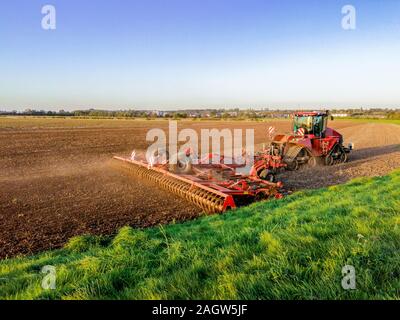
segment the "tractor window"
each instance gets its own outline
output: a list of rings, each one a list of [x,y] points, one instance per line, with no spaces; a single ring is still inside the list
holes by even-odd
[[[314,135],[319,136],[320,136],[323,131],[324,125],[324,118],[321,116],[315,116],[313,120],[313,131]]]
[[[295,116],[294,121],[294,131],[296,131],[300,128],[304,129],[306,134],[313,134],[320,137],[325,130],[326,128],[326,117],[322,116]]]
[[[312,133],[313,127],[313,117],[309,116],[299,117],[301,116],[295,116],[294,119],[294,131],[296,132],[299,128],[303,128],[304,129],[306,134]]]

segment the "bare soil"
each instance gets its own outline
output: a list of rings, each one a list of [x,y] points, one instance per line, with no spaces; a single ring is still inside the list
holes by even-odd
[[[119,170],[111,159],[113,155],[128,155],[133,149],[144,150],[147,146],[145,139],[149,127],[167,129],[168,121],[111,120],[25,119],[0,118],[0,259],[21,254],[31,254],[47,249],[60,248],[71,237],[83,234],[114,234],[121,226],[130,225],[139,228],[194,219],[201,214],[199,209],[177,197],[166,193],[150,183],[139,181]],[[345,182],[353,177],[383,175],[400,166],[400,126],[388,124],[364,124],[348,121],[335,121],[331,125],[345,135],[346,141],[355,143],[356,150],[352,154],[348,163],[334,167],[319,167],[311,171],[306,169],[291,173],[284,173],[279,176],[288,188],[294,190],[327,186]],[[266,142],[266,129],[272,124],[281,132],[288,132],[291,124],[287,121],[259,122],[181,121],[178,128],[192,128],[198,131],[203,128],[255,129],[255,142],[257,146]]]

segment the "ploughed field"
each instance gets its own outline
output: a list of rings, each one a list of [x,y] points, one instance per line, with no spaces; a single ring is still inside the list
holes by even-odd
[[[201,214],[200,210],[176,196],[167,193],[148,182],[137,180],[119,169],[115,162],[111,160],[113,155],[129,155],[133,149],[140,151],[147,149],[146,134],[150,128],[160,128],[168,131],[168,122],[156,120],[107,120],[83,119],[7,118],[2,117],[0,124],[0,258],[32,253],[62,246],[71,237],[83,234],[113,234],[121,227],[127,225],[139,228],[168,223],[193,219]],[[354,177],[383,175],[400,166],[400,126],[386,123],[364,123],[346,120],[331,122],[331,126],[339,130],[345,137],[346,142],[354,142],[356,150],[351,154],[349,163],[331,167],[319,167],[313,170],[305,169],[295,172],[284,172],[279,176],[289,190],[321,187],[345,182]],[[290,121],[253,122],[249,121],[188,121],[179,121],[178,129],[193,128],[198,132],[202,129],[239,129],[254,128],[256,147],[267,141],[267,129],[271,124],[281,132],[289,132]]]

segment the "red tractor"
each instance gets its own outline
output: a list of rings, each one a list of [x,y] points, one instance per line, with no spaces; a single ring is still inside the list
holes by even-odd
[[[321,162],[326,165],[333,165],[339,163],[345,163],[348,159],[348,154],[353,148],[351,143],[347,148],[343,144],[343,136],[332,128],[327,127],[329,111],[316,111],[312,112],[296,112],[293,116],[293,134],[283,135],[276,135],[273,139],[271,146],[272,152],[276,155],[281,155],[288,170],[296,170],[302,165],[316,166],[317,162]]]

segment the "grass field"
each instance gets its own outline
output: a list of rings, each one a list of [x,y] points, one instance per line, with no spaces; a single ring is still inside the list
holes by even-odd
[[[400,299],[400,170],[384,177],[356,179],[347,184],[318,190],[297,193],[282,200],[260,203],[220,216],[204,217],[192,222],[142,230],[125,227],[112,239],[88,236],[74,238],[61,250],[46,252],[33,257],[17,258],[0,262],[0,298],[15,299],[244,299]],[[43,290],[40,285],[44,275],[39,272],[44,265],[56,266],[56,290]],[[356,290],[344,290],[341,285],[342,269],[346,265],[353,265],[356,271]]]
[[[369,123],[396,124],[400,125],[400,120],[398,119],[385,119],[367,118],[353,118],[350,117],[346,118],[335,118],[334,122],[335,121],[349,121],[363,123]]]

